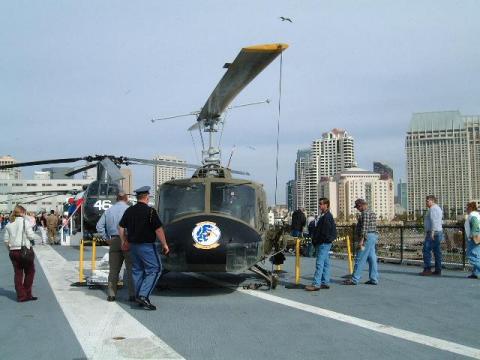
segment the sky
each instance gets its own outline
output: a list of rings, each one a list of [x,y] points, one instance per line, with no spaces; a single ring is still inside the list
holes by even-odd
[[[271,99],[272,103],[229,111],[222,139],[222,155],[226,164],[233,145],[237,145],[230,167],[252,173],[249,178],[264,184],[270,204],[274,202],[277,121],[281,121],[277,203],[285,203],[285,183],[293,177],[297,149],[305,148],[332,128],[343,128],[354,137],[356,158],[359,166],[371,170],[373,161],[383,161],[394,169],[396,179],[405,177],[405,138],[412,112],[459,110],[463,115],[480,114],[480,21],[480,0],[446,1],[441,0],[379,1],[346,0],[260,1],[181,0],[177,1],[5,1],[0,2],[0,155],[10,154],[20,162],[63,157],[109,154],[149,159],[158,154],[173,155],[198,164],[199,155],[187,130],[195,121],[194,116],[151,123],[152,118],[186,113],[200,109],[224,73],[223,64],[232,61],[243,46],[280,42],[290,45],[283,55],[281,101],[279,96],[280,62],[278,58],[233,100],[232,105]],[[151,167],[134,166],[134,186],[151,185],[153,176]],[[33,176],[31,169],[23,171],[24,179]],[[280,16],[290,17],[293,22],[281,22]],[[200,140],[195,133],[195,146],[199,150]]]

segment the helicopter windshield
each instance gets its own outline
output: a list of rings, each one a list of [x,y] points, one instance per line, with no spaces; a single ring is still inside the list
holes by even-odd
[[[190,183],[188,184],[164,184],[160,190],[159,201],[160,206],[159,210],[161,219],[164,223],[168,223],[179,217],[196,212],[203,212],[205,208],[205,188],[204,184],[196,183],[194,184]]]
[[[211,211],[226,214],[239,219],[255,227],[255,190],[251,187],[244,184],[212,183],[211,192]]]

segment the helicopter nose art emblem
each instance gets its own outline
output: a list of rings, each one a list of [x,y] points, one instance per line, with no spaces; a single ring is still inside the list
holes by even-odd
[[[219,240],[221,236],[221,232],[218,226],[214,222],[207,221],[203,222],[197,223],[195,227],[192,232],[192,237],[194,241],[194,247],[201,249],[212,249],[217,247],[220,245]]]

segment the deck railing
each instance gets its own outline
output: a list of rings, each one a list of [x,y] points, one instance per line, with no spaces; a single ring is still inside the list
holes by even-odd
[[[380,260],[402,264],[423,264],[423,256],[422,252],[424,239],[424,230],[422,226],[408,225],[378,225],[379,238],[377,246],[377,254]],[[443,225],[444,239],[441,244],[442,254],[442,264],[446,267],[466,269],[466,248],[464,232],[464,227],[460,225]],[[353,251],[356,252],[358,243],[354,238],[355,225],[339,225],[337,228],[338,238],[349,236],[353,240]],[[333,253],[338,256],[346,256],[347,252],[346,241],[335,241],[332,247]]]

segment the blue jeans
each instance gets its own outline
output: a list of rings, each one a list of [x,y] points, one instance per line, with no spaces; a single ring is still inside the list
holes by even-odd
[[[424,243],[423,250],[424,270],[431,270],[431,266],[432,250],[435,258],[435,272],[441,272],[442,266],[441,267],[442,257],[440,244],[443,239],[443,231],[434,231],[432,239],[431,233],[427,233]]]
[[[357,284],[361,278],[361,274],[365,265],[368,260],[369,268],[369,280],[374,283],[378,283],[378,269],[376,251],[375,247],[378,239],[378,233],[367,233],[366,239],[364,243],[364,250],[357,251],[355,262],[354,271],[352,277],[352,282]]]
[[[148,298],[155,287],[158,280],[161,274],[162,266],[156,246],[154,243],[130,243],[130,252],[132,264],[132,276],[135,288],[135,293],[137,297],[142,296]]]
[[[480,276],[480,245],[475,244],[474,241],[469,239],[467,246],[468,244],[467,253],[468,259],[473,268],[471,273],[477,276]]]
[[[316,268],[313,281],[313,286],[318,287],[322,284],[327,286],[330,282],[330,258],[329,254],[332,244],[330,243],[326,243],[324,244],[320,244],[315,246],[317,255],[316,260]]]

